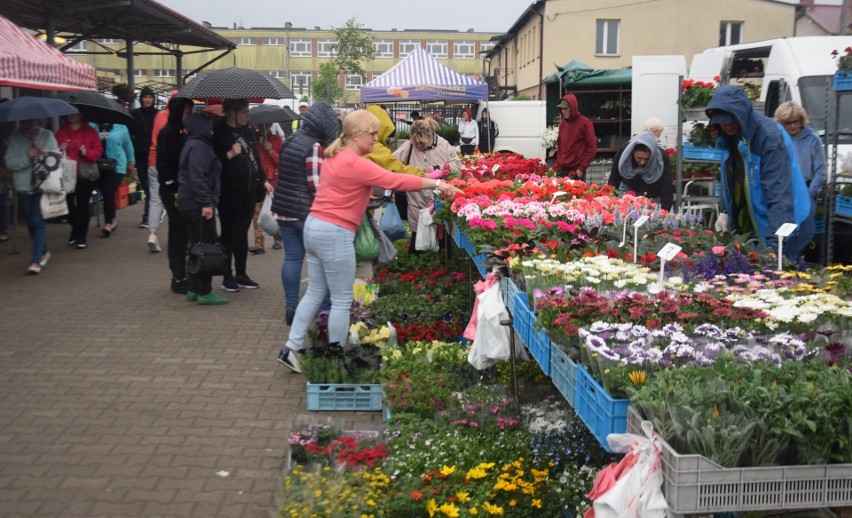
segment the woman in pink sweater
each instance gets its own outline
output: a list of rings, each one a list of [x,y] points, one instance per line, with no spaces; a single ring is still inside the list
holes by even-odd
[[[392,173],[362,157],[371,152],[378,138],[379,120],[372,114],[364,110],[356,110],[344,119],[342,135],[325,150],[321,181],[304,228],[304,242],[308,268],[309,284],[305,295],[298,305],[288,339],[277,358],[280,363],[296,372],[301,372],[298,353],[303,347],[308,328],[329,291],[332,305],[328,326],[329,342],[345,345],[348,337],[356,266],[354,238],[368,205],[373,188],[379,188],[400,191],[416,191],[424,189],[437,189],[448,195],[462,192],[440,180]]]

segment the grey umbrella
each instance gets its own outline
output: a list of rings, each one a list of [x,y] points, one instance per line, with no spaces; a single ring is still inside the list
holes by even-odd
[[[181,88],[176,95],[180,97],[185,97],[196,99],[290,99],[295,98],[288,88],[280,81],[263,72],[236,67],[203,72]]]
[[[58,99],[27,96],[25,96],[0,104],[0,122],[6,122],[37,119],[43,119],[78,113],[77,109],[64,101]]]
[[[108,123],[123,124],[127,125],[133,123],[133,117],[123,106],[116,101],[96,92],[86,91],[68,91],[58,93],[58,98],[62,99],[77,108],[87,121],[99,124]]]
[[[249,124],[254,125],[286,122],[295,120],[299,117],[295,117],[282,108],[277,106],[264,104],[256,106],[250,109],[249,114]]]

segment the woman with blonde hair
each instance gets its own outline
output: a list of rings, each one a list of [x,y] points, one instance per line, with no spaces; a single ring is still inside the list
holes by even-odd
[[[371,152],[378,138],[379,120],[366,110],[356,110],[346,117],[343,124],[343,133],[325,151],[325,160],[322,166],[322,179],[304,226],[304,243],[308,266],[308,287],[305,295],[299,303],[287,341],[278,356],[278,362],[296,372],[300,372],[299,351],[303,348],[308,328],[328,292],[332,303],[328,325],[329,343],[345,344],[348,334],[356,266],[354,243],[355,235],[366,212],[373,188],[407,191],[426,189],[436,189],[448,195],[459,193],[458,189],[440,180],[392,173],[362,157]]]
[[[812,201],[815,202],[826,180],[826,161],[822,142],[809,124],[809,119],[805,110],[799,103],[789,101],[780,105],[775,112],[775,120],[782,124],[792,140],[800,167]]]
[[[394,154],[397,158],[407,165],[416,167],[425,172],[427,177],[440,178],[444,164],[448,164],[452,167],[460,167],[461,163],[452,145],[447,141],[435,133],[433,124],[428,120],[419,120],[411,124],[410,139],[398,147]],[[408,193],[407,219],[412,230],[412,235],[409,246],[409,251],[415,253],[415,246],[416,230],[419,219],[419,213],[422,208],[426,207],[433,198],[430,190]]]

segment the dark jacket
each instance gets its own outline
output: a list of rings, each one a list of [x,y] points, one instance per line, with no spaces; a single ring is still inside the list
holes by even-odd
[[[224,196],[241,198],[248,197],[256,198],[263,190],[263,185],[266,180],[259,160],[259,153],[256,146],[253,132],[249,126],[234,128],[230,126],[223,120],[216,127],[213,134],[213,143],[215,151],[222,165],[222,192]],[[233,144],[239,141],[243,147],[240,154],[228,160],[227,154],[232,148]]]
[[[717,147],[722,148],[722,198],[734,230],[739,230],[740,211],[745,210],[762,245],[777,250],[777,238],[774,234],[782,224],[790,222],[799,225],[795,233],[784,240],[784,255],[795,260],[814,235],[814,217],[810,197],[790,137],[778,122],[754,111],[751,102],[742,88],[734,86],[718,87],[705,110],[710,118],[716,109],[731,114],[739,124],[740,132],[737,138],[726,138],[723,134],[717,141]],[[744,188],[745,205],[740,207],[735,204],[735,189]],[[740,154],[732,159],[734,153]]]
[[[149,108],[139,108],[135,109],[130,112],[134,119],[134,123],[130,127],[137,164],[141,161],[147,162],[148,155],[152,141],[153,128],[155,115],[160,111],[152,106]]]
[[[478,126],[479,135],[478,146],[481,153],[488,153],[493,151],[496,138],[499,134],[499,129],[496,123],[490,119],[490,113],[488,120],[479,119]]]
[[[637,195],[652,199],[659,198],[659,206],[665,210],[671,210],[673,203],[673,181],[670,162],[664,150],[658,147],[651,152],[663,153],[663,172],[661,177],[655,182],[648,184],[639,174],[629,179],[622,178],[619,169],[619,162],[626,148],[632,142],[628,141],[618,149],[613,160],[608,182],[609,185],[621,190],[622,183]]]
[[[593,126],[590,120],[579,112],[578,103],[574,94],[569,93],[562,97],[569,105],[571,109],[571,114],[569,118],[560,121],[557,143],[557,158],[555,167],[565,173],[576,171],[583,175],[597,153],[597,142]]]
[[[186,139],[183,129],[183,114],[186,104],[193,102],[189,99],[173,97],[169,104],[168,119],[166,125],[162,127],[157,136],[157,152],[156,165],[158,176],[158,181],[162,190],[173,194],[178,192],[178,179],[181,153]]]
[[[280,155],[278,179],[272,203],[272,212],[279,216],[304,220],[309,214],[316,191],[308,185],[305,160],[310,154],[314,144],[329,145],[336,136],[338,125],[337,117],[333,109],[325,102],[315,102],[304,116],[302,125],[295,134],[285,140]]]
[[[220,178],[222,166],[214,151],[212,144],[211,121],[206,115],[196,114],[189,114],[183,122],[189,135],[180,156],[178,203],[179,210],[189,210],[218,206],[220,191]]]

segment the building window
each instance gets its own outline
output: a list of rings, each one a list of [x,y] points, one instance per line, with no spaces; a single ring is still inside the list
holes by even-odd
[[[373,46],[374,58],[394,58],[393,42],[392,40],[373,40]]]
[[[596,55],[609,56],[619,55],[619,32],[620,20],[597,20],[596,33]]]
[[[282,78],[286,77],[286,72],[283,70],[266,70],[265,73],[272,77],[281,79]]]
[[[311,74],[310,72],[293,72],[291,75],[291,89],[293,93],[300,95],[306,94],[310,92]]]
[[[399,40],[399,56],[403,57],[407,55],[412,52],[415,48],[420,47],[420,40]]]
[[[234,39],[234,43],[239,46],[240,45],[255,45],[255,40],[254,38],[244,37],[237,37],[235,38]]]
[[[284,38],[262,38],[261,41],[261,45],[268,46],[279,46],[284,45]]]
[[[296,39],[290,41],[290,52],[292,57],[311,57],[312,47],[312,41],[308,39]]]
[[[446,59],[448,56],[448,45],[447,41],[438,41],[432,40],[427,42],[427,50],[430,54],[436,58]]]
[[[359,90],[363,85],[364,81],[362,76],[358,74],[347,74],[345,81],[345,90]]]
[[[72,47],[70,47],[65,51],[68,52],[82,52],[86,51],[86,41],[84,40],[79,42]]]
[[[483,54],[494,48],[495,44],[494,42],[480,42],[480,48],[479,53]]]
[[[95,40],[100,44],[105,45],[115,45],[119,44],[119,40],[117,39],[106,38],[104,39],[99,39]]]
[[[719,45],[721,46],[732,45],[741,43],[742,37],[742,30],[743,22],[738,22],[724,21],[720,23],[720,30]]]
[[[456,59],[474,59],[475,42],[471,41],[454,41],[453,56]]]
[[[163,77],[174,77],[175,73],[174,69],[154,69],[154,73],[153,76],[162,78]]]
[[[147,77],[147,70],[143,69],[134,69],[133,74],[134,77]]]
[[[336,54],[336,50],[337,40],[331,39],[322,39],[317,41],[317,57],[332,57]]]

